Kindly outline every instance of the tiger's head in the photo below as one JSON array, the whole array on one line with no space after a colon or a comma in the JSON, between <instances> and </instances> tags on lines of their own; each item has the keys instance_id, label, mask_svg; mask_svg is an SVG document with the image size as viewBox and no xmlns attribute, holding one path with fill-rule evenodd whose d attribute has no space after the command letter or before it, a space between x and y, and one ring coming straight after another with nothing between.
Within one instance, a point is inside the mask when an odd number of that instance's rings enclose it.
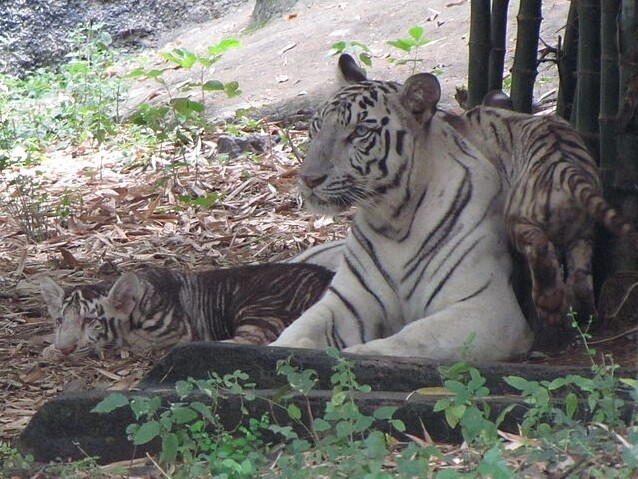
<instances>
[{"instance_id":1,"label":"tiger's head","mask_svg":"<svg viewBox=\"0 0 638 479\"><path fill-rule=\"evenodd\" d=\"M103 317L101 302L106 296L108 292L108 287L101 285L85 285L68 288L60 287L51 277L43 277L40 281L41 294L47 306L48 311L55 323L55 337L54 346L63 356L74 355L85 356L92 352L98 353L107 346L107 324Z\"/></svg>"},{"instance_id":2,"label":"tiger's head","mask_svg":"<svg viewBox=\"0 0 638 479\"><path fill-rule=\"evenodd\" d=\"M134 290L131 279L132 274L125 274L111 286L104 283L93 285L83 285L67 288L60 287L52 278L46 276L40 279L41 294L47 306L48 311L55 323L55 335L54 348L63 355L85 356L93 352L102 357L108 349L122 346L123 326L135 306L137 294Z\"/></svg>"},{"instance_id":3,"label":"tiger's head","mask_svg":"<svg viewBox=\"0 0 638 479\"><path fill-rule=\"evenodd\" d=\"M365 208L374 208L385 193L401 184L406 173L406 158L413 154L416 138L426 130L440 98L440 85L435 76L425 73L413 75L403 85L393 82L367 80L352 58L343 54L339 61L339 68L344 79L352 84L341 89L318 110L310 125L311 144L300 170L299 185L301 195L311 209L322 214L336 214L356 205Z\"/></svg>"}]
</instances>

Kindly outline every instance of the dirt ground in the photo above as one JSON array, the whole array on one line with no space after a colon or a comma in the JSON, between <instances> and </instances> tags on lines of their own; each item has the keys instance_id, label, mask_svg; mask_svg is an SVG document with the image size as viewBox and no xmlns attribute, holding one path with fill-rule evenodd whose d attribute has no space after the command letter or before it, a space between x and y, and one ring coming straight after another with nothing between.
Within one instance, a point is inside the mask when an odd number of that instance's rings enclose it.
<instances>
[{"instance_id":1,"label":"dirt ground","mask_svg":"<svg viewBox=\"0 0 638 479\"><path fill-rule=\"evenodd\" d=\"M424 37L432 42L418 50L419 70L437 71L442 85L442 107L457 108L453 97L456 88L467 84L467 52L469 37L469 0L431 0L424 2L409 0L345 0L299 0L288 15L273 19L262 29L250 29L250 16L254 3L250 1L225 17L182 30L165 38L164 49L180 47L199 52L225 38L233 37L240 40L242 47L226 52L209 77L225 82L237 80L243 93L239 98L227 99L219 93L209 99L213 116L230 116L239 108L254 108L270 105L265 111L288 112L314 105L335 87L335 57L328 55L332 44L339 41L357 41L371 48L373 62L368 75L376 79L402 81L412 73L412 66L389 63L388 58L406 59L407 55L385 43L390 40L408 37L407 30L414 25L421 25L425 29ZM544 0L541 39L549 45L556 45L566 20L569 0ZM539 70L537 97L550 93L555 87L556 70L546 63ZM515 45L517 1L511 1L507 58L509 67ZM132 92L130 106L150 95L157 93L157 86L151 82L142 83ZM188 80L188 73L176 71L173 78L177 82Z\"/></svg>"},{"instance_id":2,"label":"dirt ground","mask_svg":"<svg viewBox=\"0 0 638 479\"><path fill-rule=\"evenodd\" d=\"M17 437L41 403L60 392L91 388L128 389L142 377L156 358L138 357L101 360L88 358L58 362L44 361L40 351L52 341L53 328L37 291L37 277L44 273L68 284L102 279L143 262L186 269L205 266L221 266L281 259L323 241L344 237L349 216L332 219L314 216L301 209L293 190L298 163L283 142L269 142L265 153L226 162L210 161L215 158L216 136L205 138L197 151L180 152L180 159L202 158L197 162L176 168L158 158L150 165L132 160L123 163L120 152L108 149L97 153L81 148L50 152L48 161L39 167L51 198L69 196L70 206L64 220L51 225L52 237L37 244L27 242L21 228L13 218L0 216L0 441ZM223 117L238 108L286 103L287 109L308 107L334 87L334 58L326 56L331 43L341 40L357 40L369 46L374 54L372 77L401 80L410 74L408 67L391 66L385 56L398 54L383 42L405 36L409 27L420 23L433 41L420 52L425 69L440 69L444 106L455 107L452 98L455 87L465 84L470 2L453 0L421 2L380 0L373 3L366 0L334 1L302 1L288 17L277 19L260 30L246 32L252 3L222 19L187 29L166 40L172 45L197 50L229 36L239 37L244 47L228 52L211 77L224 81L238 80L245 94L233 100L214 97L215 115ZM636 325L628 324L596 335L594 341L619 336L596 344L599 355L610 351L619 364L635 367L636 336L626 332ZM566 16L567 0L545 0L543 38L553 44ZM580 345L552 358L538 359L549 364L590 364ZM224 194L220 200L204 210L182 203L179 195L197 196L202 192ZM554 71L542 69L537 95L552 94ZM156 84L144 83L134 87L131 104L157 92ZM259 132L276 139L282 135L277 124L263 120ZM140 145L132 156L143 158L149 153ZM304 138L304 132L291 131L294 140ZM175 81L184 80L181 72L174 72ZM512 6L512 26L516 13Z\"/></svg>"}]
</instances>

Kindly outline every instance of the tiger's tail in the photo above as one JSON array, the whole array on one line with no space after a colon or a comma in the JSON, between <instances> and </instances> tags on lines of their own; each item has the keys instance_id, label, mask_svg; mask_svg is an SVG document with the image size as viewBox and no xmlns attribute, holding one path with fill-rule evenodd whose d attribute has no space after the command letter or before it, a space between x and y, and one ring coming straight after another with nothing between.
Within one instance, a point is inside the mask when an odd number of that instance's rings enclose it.
<instances>
[{"instance_id":1,"label":"tiger's tail","mask_svg":"<svg viewBox=\"0 0 638 479\"><path fill-rule=\"evenodd\" d=\"M615 235L627 242L638 252L638 230L623 218L621 214L607 202L600 192L591 187L584 187L578 193L579 199L589 215Z\"/></svg>"}]
</instances>

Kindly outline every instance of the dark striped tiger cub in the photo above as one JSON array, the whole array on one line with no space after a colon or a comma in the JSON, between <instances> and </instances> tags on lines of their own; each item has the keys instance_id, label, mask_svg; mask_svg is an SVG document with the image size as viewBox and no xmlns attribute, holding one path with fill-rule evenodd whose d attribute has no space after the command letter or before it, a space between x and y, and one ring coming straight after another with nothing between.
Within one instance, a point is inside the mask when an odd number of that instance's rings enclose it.
<instances>
[{"instance_id":1,"label":"dark striped tiger cub","mask_svg":"<svg viewBox=\"0 0 638 479\"><path fill-rule=\"evenodd\" d=\"M322 348L331 344L348 352L422 357L440 360L502 360L528 352L533 338L510 284L512 269L503 218L505 188L496 167L444 119L445 115L436 108L441 94L437 78L427 73L411 76L403 86L393 82L369 81L353 66L353 60L343 55L338 63L345 78L356 83L340 90L320 108L310 125L311 143L300 170L300 192L307 205L316 212L334 214L355 205L359 207L346 239L340 266L325 296L287 328L273 345Z\"/></svg>"},{"instance_id":2,"label":"dark striped tiger cub","mask_svg":"<svg viewBox=\"0 0 638 479\"><path fill-rule=\"evenodd\" d=\"M596 313L591 267L595 222L600 222L614 233L627 239L638 249L638 233L603 199L601 180L595 163L579 135L569 123L554 115L534 116L509 111L511 103L503 92L491 92L486 98L483 105L466 112L461 121L452 120L462 134L496 165L505 181L508 192L505 214L506 227L512 244L526 259L531 274L533 299L538 318L551 324L567 323L567 313L570 306L578 313L578 318L585 320Z\"/></svg>"},{"instance_id":3,"label":"dark striped tiger cub","mask_svg":"<svg viewBox=\"0 0 638 479\"><path fill-rule=\"evenodd\" d=\"M273 263L195 272L183 272L153 267L139 271L126 273L114 282L63 288L47 277L41 279L41 290L50 314L56 320L55 341L45 354L85 354L92 351L101 356L110 350L129 350L133 351L162 350L181 342L200 340L231 340L242 343L267 344L276 339L281 331L321 297L333 276L332 272L318 265Z\"/></svg>"}]
</instances>

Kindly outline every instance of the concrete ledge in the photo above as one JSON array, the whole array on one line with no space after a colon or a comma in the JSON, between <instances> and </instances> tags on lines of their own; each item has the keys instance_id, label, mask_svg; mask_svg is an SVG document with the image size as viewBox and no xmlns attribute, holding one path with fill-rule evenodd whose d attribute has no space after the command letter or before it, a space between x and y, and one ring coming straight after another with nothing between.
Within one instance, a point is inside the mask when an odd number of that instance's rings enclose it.
<instances>
[{"instance_id":1,"label":"concrete ledge","mask_svg":"<svg viewBox=\"0 0 638 479\"><path fill-rule=\"evenodd\" d=\"M303 421L308 422L307 405L315 417L321 417L331 396L330 378L334 360L322 351L236 345L224 343L205 342L189 344L175 348L151 371L136 391L123 392L129 397L139 395L151 397L158 396L165 405L178 401L173 384L180 379L208 377L210 370L222 375L239 370L246 372L257 385L257 400L243 403L249 412L249 417L259 417L267 412L274 423L293 425L303 435L304 429L291 422L283 409L273 406L286 383L285 378L276 374L276 361L290 357L292 363L304 369L311 368L317 371L320 379L316 389L307 397L296 396L291 399L304 413ZM121 408L109 414L96 414L89 411L112 391L89 391L64 394L47 402L34 416L21 436L19 445L24 452L32 453L37 461L44 462L59 459L79 459L87 456L98 456L100 464L124 460L160 450L158 441L136 448L127 440L125 428L135 420L129 408ZM379 406L398 406L396 417L404 421L410 434L422 436L422 423L434 440L444 442L461 441L460 432L449 428L442 413L433 413L433 406L441 396L426 396L410 393L416 389L442 385L437 363L414 358L368 357L351 355L357 380L372 387L374 392L356 395L356 402L363 413L371 415ZM492 395L488 400L493 419L507 406L518 403L501 428L514 432L525 410L520 399L501 379L506 375L517 375L532 380L549 380L569 374L591 376L590 368L570 368L508 363L476 365L485 379ZM231 395L218 400L217 411L225 427L233 430L242 420L239 396ZM622 370L617 375L635 377L636 371ZM201 395L193 394L185 400L208 400ZM264 439L275 441L275 436ZM584 412L586 404L578 409Z\"/></svg>"}]
</instances>

